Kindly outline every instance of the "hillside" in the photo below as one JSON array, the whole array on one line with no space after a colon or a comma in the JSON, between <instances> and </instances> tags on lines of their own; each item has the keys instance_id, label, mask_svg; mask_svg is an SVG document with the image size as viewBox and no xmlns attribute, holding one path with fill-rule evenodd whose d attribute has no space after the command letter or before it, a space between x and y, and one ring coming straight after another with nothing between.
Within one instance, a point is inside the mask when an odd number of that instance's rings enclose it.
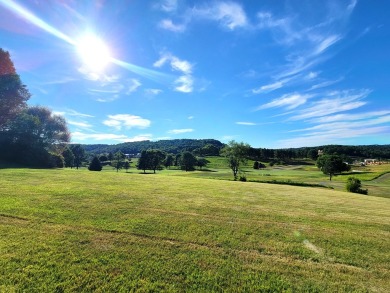
<instances>
[{"instance_id":1,"label":"hillside","mask_svg":"<svg viewBox=\"0 0 390 293\"><path fill-rule=\"evenodd\" d=\"M194 292L226 291L277 292L285 291L302 292L387 292L390 275L390 201L384 198L365 196L323 189L282 186L258 183L226 181L162 175L107 172L91 172L83 170L68 170L0 169L0 251L0 292L82 291L116 292L136 290L145 291Z\"/></svg>"},{"instance_id":2,"label":"hillside","mask_svg":"<svg viewBox=\"0 0 390 293\"><path fill-rule=\"evenodd\" d=\"M365 158L390 159L390 145L359 145L355 146L339 145L325 145L321 146L293 148L275 149L257 148L252 147L250 157L257 160L275 158L275 155L288 159L301 158L306 158L313 151L316 155L319 149L328 154L336 153L347 157L356 158ZM207 145L211 145L221 149L225 144L215 139L173 139L171 140L149 141L129 142L111 145L103 144L87 144L83 145L84 149L89 153L95 155L105 153L114 153L118 151L129 154L135 154L139 153L143 150L152 149L159 149L168 153L178 154L184 151L193 151L201 148Z\"/></svg>"},{"instance_id":3,"label":"hillside","mask_svg":"<svg viewBox=\"0 0 390 293\"><path fill-rule=\"evenodd\" d=\"M166 152L175 154L179 153L183 151L192 151L196 149L202 148L208 144L212 145L220 149L225 145L218 140L210 139L174 139L172 140L146 141L134 142L129 142L118 144L112 145L96 144L83 145L84 149L89 153L93 154L110 153L116 153L117 151L121 151L128 154L135 154L139 153L143 150L152 149L158 149Z\"/></svg>"}]
</instances>

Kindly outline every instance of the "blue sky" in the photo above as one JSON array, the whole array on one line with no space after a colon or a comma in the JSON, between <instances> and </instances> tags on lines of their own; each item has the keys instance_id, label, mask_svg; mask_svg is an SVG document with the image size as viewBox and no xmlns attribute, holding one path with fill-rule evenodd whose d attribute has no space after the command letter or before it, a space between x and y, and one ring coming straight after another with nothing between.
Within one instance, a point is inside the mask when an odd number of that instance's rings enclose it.
<instances>
[{"instance_id":1,"label":"blue sky","mask_svg":"<svg viewBox=\"0 0 390 293\"><path fill-rule=\"evenodd\" d=\"M328 144L390 144L390 0L303 0L211 1L162 0L104 1L45 0L17 1L0 0L0 47L10 52L18 72L32 94L29 104L47 106L67 119L73 142L90 144L101 143L113 144L128 141L186 138L212 138L227 142L232 139L249 143L255 147L279 148L323 145Z\"/></svg>"}]
</instances>

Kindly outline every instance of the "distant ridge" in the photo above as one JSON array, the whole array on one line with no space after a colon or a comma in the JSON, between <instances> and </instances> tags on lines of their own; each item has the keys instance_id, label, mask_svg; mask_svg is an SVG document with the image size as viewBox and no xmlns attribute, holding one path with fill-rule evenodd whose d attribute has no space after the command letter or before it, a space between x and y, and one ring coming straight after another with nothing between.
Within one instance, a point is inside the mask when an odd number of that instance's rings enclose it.
<instances>
[{"instance_id":1,"label":"distant ridge","mask_svg":"<svg viewBox=\"0 0 390 293\"><path fill-rule=\"evenodd\" d=\"M84 149L91 154L114 153L118 151L128 154L135 154L139 153L143 150L152 149L159 149L168 153L176 154L185 151L191 151L202 148L207 145L212 145L219 149L221 149L225 144L215 139L174 139L168 140L150 141L148 140L136 142L128 142L110 145L108 144L87 144L83 145ZM256 148L252 148L253 152L253 157L259 157L255 154L261 150L266 150L270 155L277 150L284 150L294 153L293 157L305 157L309 151L316 151L321 150L325 153L330 154L336 153L340 155L344 155L349 157L386 159L390 159L390 145L324 145L322 146L278 149Z\"/></svg>"},{"instance_id":2,"label":"distant ridge","mask_svg":"<svg viewBox=\"0 0 390 293\"><path fill-rule=\"evenodd\" d=\"M213 139L174 139L170 140L148 141L150 140L135 142L127 142L113 145L103 144L89 144L83 145L86 152L93 154L110 153L114 153L118 151L128 154L135 154L139 153L143 150L152 149L158 149L166 152L175 154L180 153L184 151L192 151L196 149L201 148L209 144L221 149L224 145L223 143L217 140Z\"/></svg>"}]
</instances>

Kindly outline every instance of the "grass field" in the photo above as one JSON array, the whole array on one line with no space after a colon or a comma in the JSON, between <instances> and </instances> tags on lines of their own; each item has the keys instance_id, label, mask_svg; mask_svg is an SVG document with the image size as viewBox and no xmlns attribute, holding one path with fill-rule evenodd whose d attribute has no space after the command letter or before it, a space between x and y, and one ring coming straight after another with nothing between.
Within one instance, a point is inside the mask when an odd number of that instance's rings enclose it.
<instances>
[{"instance_id":1,"label":"grass field","mask_svg":"<svg viewBox=\"0 0 390 293\"><path fill-rule=\"evenodd\" d=\"M326 189L196 178L190 171L186 176L177 176L184 173L164 171L159 174L143 174L108 171L104 172L91 172L84 170L40 170L14 168L0 170L0 292L159 292L284 292L388 292L390 276L390 199L360 195ZM373 184L386 187L388 177L379 177Z\"/></svg>"}]
</instances>

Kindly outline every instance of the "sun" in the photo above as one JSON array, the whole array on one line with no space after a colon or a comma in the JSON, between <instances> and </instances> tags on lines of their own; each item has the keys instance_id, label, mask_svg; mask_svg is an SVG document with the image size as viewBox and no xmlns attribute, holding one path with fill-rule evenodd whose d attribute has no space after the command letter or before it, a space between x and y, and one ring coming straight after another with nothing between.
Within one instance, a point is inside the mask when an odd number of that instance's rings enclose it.
<instances>
[{"instance_id":1,"label":"sun","mask_svg":"<svg viewBox=\"0 0 390 293\"><path fill-rule=\"evenodd\" d=\"M76 43L77 52L83 63L88 69L94 72L100 72L104 70L106 66L110 63L112 59L110 51L108 47L100 38L95 35L91 34L87 34L79 39Z\"/></svg>"}]
</instances>

